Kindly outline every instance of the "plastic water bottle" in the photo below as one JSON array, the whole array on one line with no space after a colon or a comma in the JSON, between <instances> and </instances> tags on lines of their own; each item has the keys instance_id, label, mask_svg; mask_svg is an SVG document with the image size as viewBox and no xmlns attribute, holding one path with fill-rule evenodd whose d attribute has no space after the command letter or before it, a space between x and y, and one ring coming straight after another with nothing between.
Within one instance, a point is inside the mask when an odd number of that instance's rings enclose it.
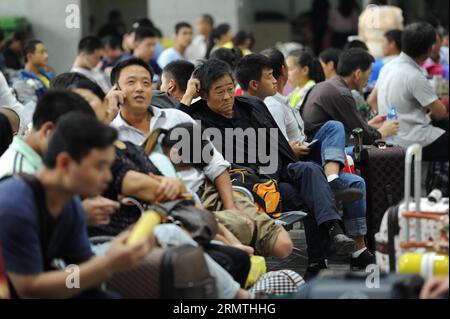
<instances>
[{"instance_id":1,"label":"plastic water bottle","mask_svg":"<svg viewBox=\"0 0 450 319\"><path fill-rule=\"evenodd\" d=\"M398 116L397 109L395 106L391 106L387 114L387 121L396 121L398 120ZM394 138L393 136L386 138L386 142L389 144L394 144Z\"/></svg>"}]
</instances>

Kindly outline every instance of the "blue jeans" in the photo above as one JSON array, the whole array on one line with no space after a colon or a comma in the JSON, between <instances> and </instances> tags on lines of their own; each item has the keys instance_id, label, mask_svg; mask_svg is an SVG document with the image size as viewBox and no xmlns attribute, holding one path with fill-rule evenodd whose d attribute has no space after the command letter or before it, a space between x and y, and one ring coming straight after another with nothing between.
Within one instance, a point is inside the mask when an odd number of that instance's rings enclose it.
<instances>
[{"instance_id":1,"label":"blue jeans","mask_svg":"<svg viewBox=\"0 0 450 319\"><path fill-rule=\"evenodd\" d=\"M347 235L352 237L363 236L367 235L366 214L366 185L364 179L359 176L345 173L341 173L340 178L344 185L353 188L357 188L364 194L361 200L350 203L345 203L343 206L343 219Z\"/></svg>"},{"instance_id":2,"label":"blue jeans","mask_svg":"<svg viewBox=\"0 0 450 319\"><path fill-rule=\"evenodd\" d=\"M308 259L310 263L319 262L326 259L326 253L330 246L329 236L319 225L331 220L342 220L338 212L333 195L322 168L318 164L311 162L298 162L289 165L282 171L279 185L282 201L282 205L283 211L289 211L306 210L308 214L303 221L307 246Z\"/></svg>"},{"instance_id":3,"label":"blue jeans","mask_svg":"<svg viewBox=\"0 0 450 319\"><path fill-rule=\"evenodd\" d=\"M344 150L345 148L345 132L344 127L342 123L337 121L329 121L321 127L313 138L319 140L318 145L313 148L310 155L307 159L311 160L324 166L330 161L340 163L344 168L345 164L345 159L346 159Z\"/></svg>"}]
</instances>

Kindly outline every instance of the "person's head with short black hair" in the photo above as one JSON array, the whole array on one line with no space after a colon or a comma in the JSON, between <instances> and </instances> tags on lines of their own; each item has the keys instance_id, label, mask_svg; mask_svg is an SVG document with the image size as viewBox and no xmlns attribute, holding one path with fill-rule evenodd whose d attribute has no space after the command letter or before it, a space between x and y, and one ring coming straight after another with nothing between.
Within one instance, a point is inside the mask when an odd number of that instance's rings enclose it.
<instances>
[{"instance_id":1,"label":"person's head with short black hair","mask_svg":"<svg viewBox=\"0 0 450 319\"><path fill-rule=\"evenodd\" d=\"M116 84L121 91L125 93L126 97L123 105L121 105L121 115L126 117L127 114L142 115L147 114L148 108L150 106L152 97L152 81L154 73L151 67L143 60L136 58L132 58L121 62L114 67L111 73L111 83Z\"/></svg>"},{"instance_id":2,"label":"person's head with short black hair","mask_svg":"<svg viewBox=\"0 0 450 319\"><path fill-rule=\"evenodd\" d=\"M344 78L349 85L351 89L360 90L367 86L371 71L372 71L372 65L375 61L372 55L368 52L364 50L360 49L350 49L344 51L341 55L339 60L337 72L338 75Z\"/></svg>"},{"instance_id":3,"label":"person's head with short black hair","mask_svg":"<svg viewBox=\"0 0 450 319\"><path fill-rule=\"evenodd\" d=\"M150 19L146 17L147 18L142 18L137 20L133 23L132 28L136 30L137 29L141 27L145 27L147 28L154 29L154 24Z\"/></svg>"},{"instance_id":4,"label":"person's head with short black hair","mask_svg":"<svg viewBox=\"0 0 450 319\"><path fill-rule=\"evenodd\" d=\"M78 52L81 53L92 54L98 50L101 50L103 47L101 40L98 37L94 36L86 36L81 39L78 44Z\"/></svg>"},{"instance_id":5,"label":"person's head with short black hair","mask_svg":"<svg viewBox=\"0 0 450 319\"><path fill-rule=\"evenodd\" d=\"M342 52L342 50L335 48L329 48L320 53L319 58L321 64L323 69L326 80L333 78L336 74L339 58Z\"/></svg>"},{"instance_id":6,"label":"person's head with short black hair","mask_svg":"<svg viewBox=\"0 0 450 319\"><path fill-rule=\"evenodd\" d=\"M35 39L33 39L26 42L24 46L23 55L25 58L25 63L30 65L39 69L48 66L48 53L46 48L42 41Z\"/></svg>"},{"instance_id":7,"label":"person's head with short black hair","mask_svg":"<svg viewBox=\"0 0 450 319\"><path fill-rule=\"evenodd\" d=\"M90 105L94 111L98 120L105 124L109 124L114 119L110 117L115 116L117 111L112 112L108 106L107 102L105 99L105 94L101 88L98 84L88 79L84 80L81 80L75 83L68 88L69 89L83 97Z\"/></svg>"},{"instance_id":8,"label":"person's head with short black hair","mask_svg":"<svg viewBox=\"0 0 450 319\"><path fill-rule=\"evenodd\" d=\"M13 130L10 122L7 116L2 113L0 113L0 157L7 150L13 139Z\"/></svg>"},{"instance_id":9,"label":"person's head with short black hair","mask_svg":"<svg viewBox=\"0 0 450 319\"><path fill-rule=\"evenodd\" d=\"M187 84L195 68L194 64L190 62L182 60L178 60L172 62L165 66L162 73L161 82L161 91L165 92L169 95L179 100L181 100L187 88Z\"/></svg>"},{"instance_id":10,"label":"person's head with short black hair","mask_svg":"<svg viewBox=\"0 0 450 319\"><path fill-rule=\"evenodd\" d=\"M286 63L285 58L282 52L275 48L270 48L262 51L261 54L267 57L270 61L273 70L273 74L274 78L278 81L278 85L282 84L283 88L286 85L288 77L288 69Z\"/></svg>"},{"instance_id":11,"label":"person's head with short black hair","mask_svg":"<svg viewBox=\"0 0 450 319\"><path fill-rule=\"evenodd\" d=\"M86 36L81 39L78 44L78 56L77 60L78 60L80 66L85 67L91 69L95 68L102 59L103 51L103 45L101 41L98 37L92 36Z\"/></svg>"},{"instance_id":12,"label":"person's head with short black hair","mask_svg":"<svg viewBox=\"0 0 450 319\"><path fill-rule=\"evenodd\" d=\"M361 49L366 51L370 51L369 50L367 46L366 43L360 40L353 40L351 41L346 43L343 50L356 49Z\"/></svg>"},{"instance_id":13,"label":"person's head with short black hair","mask_svg":"<svg viewBox=\"0 0 450 319\"><path fill-rule=\"evenodd\" d=\"M117 84L121 75L121 72L126 68L132 66L139 66L145 69L149 74L150 78L153 78L154 74L154 72L150 65L141 59L137 58L133 58L123 61L122 61L115 66L112 70L110 79L112 84Z\"/></svg>"},{"instance_id":14,"label":"person's head with short black hair","mask_svg":"<svg viewBox=\"0 0 450 319\"><path fill-rule=\"evenodd\" d=\"M103 99L107 96L98 84L89 79L83 79L81 80L76 82L67 88L72 90L79 89L83 89L91 91L91 92L101 100L103 101Z\"/></svg>"},{"instance_id":15,"label":"person's head with short black hair","mask_svg":"<svg viewBox=\"0 0 450 319\"><path fill-rule=\"evenodd\" d=\"M95 117L84 114L78 111L73 111L66 114L60 118L49 141L47 149L43 156L44 172L50 171L54 172L53 174L59 177L60 187L66 192L73 195L79 195L83 198L101 195L106 189L112 178L110 168L115 158L115 149L113 143L118 137L117 131L113 128L99 122Z\"/></svg>"},{"instance_id":16,"label":"person's head with short black hair","mask_svg":"<svg viewBox=\"0 0 450 319\"><path fill-rule=\"evenodd\" d=\"M134 49L135 43L135 28L131 28L126 32L125 33L122 38L122 48L124 52L128 54L132 54Z\"/></svg>"},{"instance_id":17,"label":"person's head with short black hair","mask_svg":"<svg viewBox=\"0 0 450 319\"><path fill-rule=\"evenodd\" d=\"M197 18L196 23L196 30L198 34L203 36L208 38L211 32L214 27L214 19L211 15L207 14L203 14Z\"/></svg>"},{"instance_id":18,"label":"person's head with short black hair","mask_svg":"<svg viewBox=\"0 0 450 319\"><path fill-rule=\"evenodd\" d=\"M288 81L291 86L296 87L302 87L310 81L314 81L315 83L319 83L325 81L325 76L321 64L319 60L315 55L313 51L309 48L303 48L305 49L291 51L288 55L286 61L288 68Z\"/></svg>"},{"instance_id":19,"label":"person's head with short black hair","mask_svg":"<svg viewBox=\"0 0 450 319\"><path fill-rule=\"evenodd\" d=\"M158 39L157 35L153 28L145 27L140 27L135 30L134 35L134 48L133 55L136 57L141 59L145 61L150 61L154 56Z\"/></svg>"},{"instance_id":20,"label":"person's head with short black hair","mask_svg":"<svg viewBox=\"0 0 450 319\"><path fill-rule=\"evenodd\" d=\"M402 31L397 29L393 29L386 32L384 36L383 49L383 53L385 57L394 56L398 55L401 53L402 49Z\"/></svg>"},{"instance_id":21,"label":"person's head with short black hair","mask_svg":"<svg viewBox=\"0 0 450 319\"><path fill-rule=\"evenodd\" d=\"M72 85L82 80L87 80L88 78L84 75L80 73L76 72L66 72L58 75L51 81L50 86L53 89L67 89Z\"/></svg>"},{"instance_id":22,"label":"person's head with short black hair","mask_svg":"<svg viewBox=\"0 0 450 319\"><path fill-rule=\"evenodd\" d=\"M223 116L228 118L232 118L234 113L235 84L234 81L233 74L227 63L216 59L212 59L205 61L197 67L194 73L194 77L200 81L200 96L207 104L210 109Z\"/></svg>"},{"instance_id":23,"label":"person's head with short black hair","mask_svg":"<svg viewBox=\"0 0 450 319\"><path fill-rule=\"evenodd\" d=\"M436 38L437 36L436 31L431 24L427 23L413 23L415 24L408 25L403 32L402 39L402 51L413 59L420 61L424 61L431 55L433 46L436 42Z\"/></svg>"},{"instance_id":24,"label":"person's head with short black hair","mask_svg":"<svg viewBox=\"0 0 450 319\"><path fill-rule=\"evenodd\" d=\"M253 47L255 42L255 39L253 34L244 30L239 30L235 35L232 40L233 44L233 46L242 50L252 50Z\"/></svg>"},{"instance_id":25,"label":"person's head with short black hair","mask_svg":"<svg viewBox=\"0 0 450 319\"><path fill-rule=\"evenodd\" d=\"M190 29L192 30L192 26L189 23L185 22L178 22L175 26L175 34L178 34L181 30L181 29L185 28Z\"/></svg>"},{"instance_id":26,"label":"person's head with short black hair","mask_svg":"<svg viewBox=\"0 0 450 319\"><path fill-rule=\"evenodd\" d=\"M242 58L237 67L236 72L236 78L242 89L246 91L249 95L254 96L262 100L269 96L275 95L277 91L277 81L273 75L272 63L267 57L261 54L251 54Z\"/></svg>"},{"instance_id":27,"label":"person's head with short black hair","mask_svg":"<svg viewBox=\"0 0 450 319\"><path fill-rule=\"evenodd\" d=\"M238 48L218 48L211 53L210 58L211 59L217 59L226 62L229 66L232 71L235 72L237 65L241 59L242 59L243 55L242 51Z\"/></svg>"},{"instance_id":28,"label":"person's head with short black hair","mask_svg":"<svg viewBox=\"0 0 450 319\"><path fill-rule=\"evenodd\" d=\"M79 111L89 115L95 118L95 114L90 105L80 95L68 90L51 89L39 98L32 120L33 126L31 130L28 134L28 140L33 145L29 145L39 154L42 155L47 147L49 137L60 117L71 111Z\"/></svg>"},{"instance_id":29,"label":"person's head with short black hair","mask_svg":"<svg viewBox=\"0 0 450 319\"><path fill-rule=\"evenodd\" d=\"M104 57L110 62L116 61L122 54L122 46L121 41L118 37L110 35L103 38L102 39Z\"/></svg>"},{"instance_id":30,"label":"person's head with short black hair","mask_svg":"<svg viewBox=\"0 0 450 319\"><path fill-rule=\"evenodd\" d=\"M108 107L108 103L105 99L105 94L99 85L86 77L79 73L71 72L69 73L63 73L57 76L51 84L51 87L57 89L67 89L73 91L83 97L90 105L94 111L98 120L106 124L110 124L111 117L116 114Z\"/></svg>"},{"instance_id":31,"label":"person's head with short black hair","mask_svg":"<svg viewBox=\"0 0 450 319\"><path fill-rule=\"evenodd\" d=\"M192 42L193 36L193 32L192 27L189 23L185 22L180 22L176 24L175 29L175 38L174 36L175 48L178 50L182 49L182 53L184 53L184 51Z\"/></svg>"}]
</instances>

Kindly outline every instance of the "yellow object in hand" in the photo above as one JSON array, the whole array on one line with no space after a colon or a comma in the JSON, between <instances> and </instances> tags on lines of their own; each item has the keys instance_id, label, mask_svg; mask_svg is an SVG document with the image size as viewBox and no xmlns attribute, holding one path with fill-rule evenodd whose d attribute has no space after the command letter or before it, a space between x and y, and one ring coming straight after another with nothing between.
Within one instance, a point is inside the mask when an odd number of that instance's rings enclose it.
<instances>
[{"instance_id":1,"label":"yellow object in hand","mask_svg":"<svg viewBox=\"0 0 450 319\"><path fill-rule=\"evenodd\" d=\"M267 272L267 268L265 258L260 256L251 256L251 265L247 280L246 281L245 287L247 288L251 288L258 280L261 276L262 276Z\"/></svg>"},{"instance_id":2,"label":"yellow object in hand","mask_svg":"<svg viewBox=\"0 0 450 319\"><path fill-rule=\"evenodd\" d=\"M131 233L128 239L127 244L132 245L146 238L150 237L153 233L154 228L161 223L161 218L159 214L154 211L148 211L141 216Z\"/></svg>"}]
</instances>

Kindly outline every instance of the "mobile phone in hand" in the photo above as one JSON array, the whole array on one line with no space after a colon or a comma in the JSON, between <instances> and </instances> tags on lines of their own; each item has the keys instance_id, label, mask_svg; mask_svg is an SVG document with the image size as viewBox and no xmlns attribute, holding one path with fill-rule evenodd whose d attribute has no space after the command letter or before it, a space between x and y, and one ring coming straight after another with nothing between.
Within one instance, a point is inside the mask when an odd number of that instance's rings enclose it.
<instances>
[{"instance_id":1,"label":"mobile phone in hand","mask_svg":"<svg viewBox=\"0 0 450 319\"><path fill-rule=\"evenodd\" d=\"M314 147L318 145L319 140L317 139L314 140L306 146L310 149L310 150L314 148Z\"/></svg>"},{"instance_id":2,"label":"mobile phone in hand","mask_svg":"<svg viewBox=\"0 0 450 319\"><path fill-rule=\"evenodd\" d=\"M122 91L121 87L120 87L118 82L116 82L116 91ZM121 104L119 98L116 96L117 107L120 108Z\"/></svg>"}]
</instances>

